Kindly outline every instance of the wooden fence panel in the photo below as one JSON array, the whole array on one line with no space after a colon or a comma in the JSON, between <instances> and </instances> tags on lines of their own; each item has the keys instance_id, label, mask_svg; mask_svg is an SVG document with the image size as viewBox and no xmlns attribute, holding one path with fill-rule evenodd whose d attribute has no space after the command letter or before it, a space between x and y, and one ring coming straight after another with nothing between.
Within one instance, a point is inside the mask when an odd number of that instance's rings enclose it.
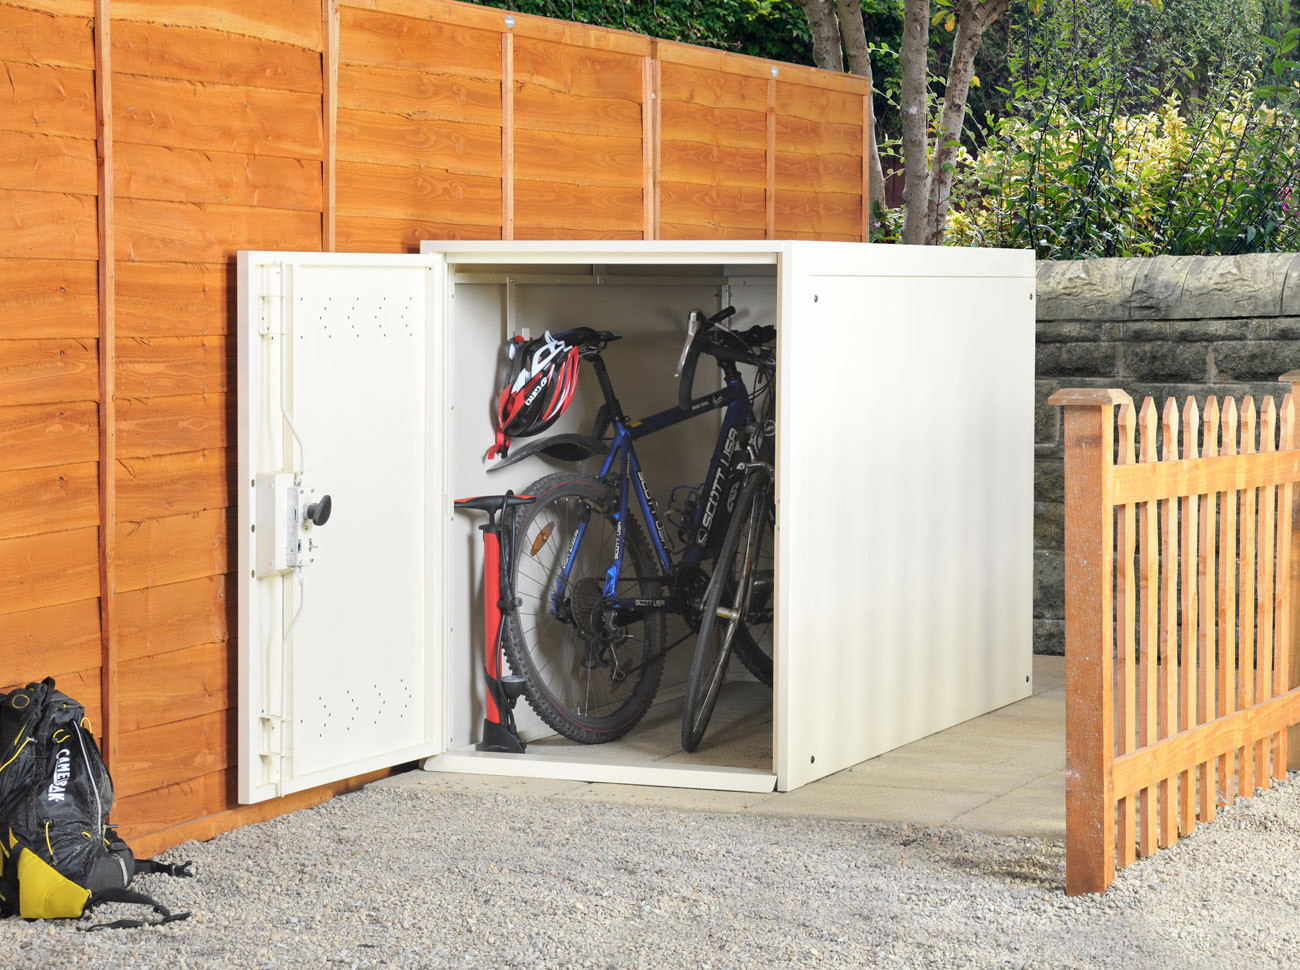
<instances>
[{"instance_id":1,"label":"wooden fence panel","mask_svg":"<svg viewBox=\"0 0 1300 970\"><path fill-rule=\"evenodd\" d=\"M775 84L775 152L775 231L781 237L853 240L862 238L862 97L857 94L777 80Z\"/></svg>"},{"instance_id":2,"label":"wooden fence panel","mask_svg":"<svg viewBox=\"0 0 1300 970\"><path fill-rule=\"evenodd\" d=\"M222 582L230 559L230 485L234 462L228 451L233 344L223 336L233 328L233 258L244 248L318 249L323 241L321 13L319 2L274 0L253 10L219 2L200 12L180 3L135 3L112 1L112 39L115 256L115 488L115 649L121 645L120 607L176 584ZM231 716L238 700L230 677L194 676L204 687L203 699L183 724L165 726L147 723L157 705L142 684L154 654L122 656L115 674L123 796L141 788L134 766L143 729L201 738L213 748L189 763L170 764L166 780L171 785L212 771L205 758L223 765L235 756L227 733L202 729L202 715ZM160 592L150 612L128 616L128 644L166 642L167 632L192 620L184 603ZM231 807L223 798L191 807L205 816ZM211 650L233 658L232 643L213 637ZM117 815L130 824L129 806Z\"/></svg>"},{"instance_id":3,"label":"wooden fence panel","mask_svg":"<svg viewBox=\"0 0 1300 970\"><path fill-rule=\"evenodd\" d=\"M94 596L38 609L0 614L0 669L9 672L30 671L27 676L7 676L6 690L55 671L65 672L87 669L98 665L100 653L99 616L98 598ZM41 668L38 672L32 666L32 657L39 657Z\"/></svg>"},{"instance_id":4,"label":"wooden fence panel","mask_svg":"<svg viewBox=\"0 0 1300 970\"><path fill-rule=\"evenodd\" d=\"M642 58L649 55L650 43L644 43L644 54L590 49L520 36L512 44L514 229L515 238L550 238L557 232L581 231L599 237L640 238L645 230L643 193L652 189L645 184L642 143L645 113L653 110L643 99L645 93ZM529 107L535 102L554 106L563 102L563 115L534 116Z\"/></svg>"},{"instance_id":5,"label":"wooden fence panel","mask_svg":"<svg viewBox=\"0 0 1300 970\"><path fill-rule=\"evenodd\" d=\"M1066 408L1067 893L1103 891L1121 867L1187 835L1239 795L1250 796L1286 773L1288 728L1300 721L1300 690L1291 671L1292 500L1300 470L1291 393L1279 410L1269 396L1260 411L1257 448L1255 402L1227 400L1208 399L1203 414L1189 398L1180 412L1174 399L1166 400L1160 437L1161 457L1157 462L1155 403L1147 398L1136 418L1140 441L1134 462L1134 404L1120 391L1062 390L1050 400Z\"/></svg>"},{"instance_id":6,"label":"wooden fence panel","mask_svg":"<svg viewBox=\"0 0 1300 970\"><path fill-rule=\"evenodd\" d=\"M1254 616L1256 549L1256 489L1243 489L1240 500L1239 576L1237 710L1248 709L1255 701L1253 680L1256 663L1256 625ZM1246 398L1242 406L1239 454L1255 454L1256 409L1253 399ZM1238 792L1247 797L1252 796L1256 785L1252 752L1244 746L1237 749L1238 775Z\"/></svg>"},{"instance_id":7,"label":"wooden fence panel","mask_svg":"<svg viewBox=\"0 0 1300 970\"><path fill-rule=\"evenodd\" d=\"M675 50L663 44L661 54L659 153L660 233L663 238L764 238L765 234L765 201L768 190L767 159L767 101L770 78L725 71L726 60L719 55L716 68L674 61Z\"/></svg>"},{"instance_id":8,"label":"wooden fence panel","mask_svg":"<svg viewBox=\"0 0 1300 970\"><path fill-rule=\"evenodd\" d=\"M1176 732L1177 686L1178 546L1177 503L1170 498L1160 503L1161 531L1161 642L1159 675L1160 685L1160 708L1158 740L1168 739ZM1177 840L1177 824L1175 810L1177 795L1176 779L1157 778L1160 807L1160 848L1168 847ZM1179 424L1176 401L1168 399L1162 415L1162 461L1175 463L1180 457L1178 441Z\"/></svg>"},{"instance_id":9,"label":"wooden fence panel","mask_svg":"<svg viewBox=\"0 0 1300 970\"><path fill-rule=\"evenodd\" d=\"M0 672L0 691L51 675L85 704L97 732L101 728L98 572L98 438L96 148L92 0L45 9L40 3L0 4L0 171Z\"/></svg>"},{"instance_id":10,"label":"wooden fence panel","mask_svg":"<svg viewBox=\"0 0 1300 970\"><path fill-rule=\"evenodd\" d=\"M1116 532L1116 580L1115 599L1117 634L1116 641L1116 750L1119 755L1136 749L1137 713L1136 586L1134 572L1136 552L1136 504L1118 506ZM1123 866L1135 861L1137 845L1137 792L1119 799L1117 864ZM1131 400L1121 403L1119 414L1119 440L1117 463L1133 465L1136 459L1134 435L1137 415Z\"/></svg>"},{"instance_id":11,"label":"wooden fence panel","mask_svg":"<svg viewBox=\"0 0 1300 970\"><path fill-rule=\"evenodd\" d=\"M1232 560L1237 550L1237 522L1238 496L1235 490L1225 489L1218 492L1219 508L1219 541L1220 555L1219 574L1217 678L1218 682L1216 716L1221 717L1235 710L1237 671L1237 628L1236 624L1237 576ZM1237 454L1238 414L1235 399L1228 397L1221 411L1220 454L1228 458ZM1218 804L1229 805L1235 801L1237 792L1234 755L1229 752L1220 755L1218 762Z\"/></svg>"},{"instance_id":12,"label":"wooden fence panel","mask_svg":"<svg viewBox=\"0 0 1300 970\"><path fill-rule=\"evenodd\" d=\"M1215 595L1217 588L1217 556L1215 520L1217 495L1209 493L1200 500L1197 526L1198 541L1197 586L1198 615L1197 664L1197 685L1194 715L1196 724L1203 724L1213 719L1214 693L1217 676L1214 648L1214 632L1216 624ZM1214 763L1201 761L1196 770L1196 798L1204 821L1213 821L1216 814L1217 788L1213 783ZM1218 450L1219 413L1217 397L1209 396L1202 418L1202 454L1206 457L1216 457Z\"/></svg>"},{"instance_id":13,"label":"wooden fence panel","mask_svg":"<svg viewBox=\"0 0 1300 970\"><path fill-rule=\"evenodd\" d=\"M502 211L502 59L499 33L404 14L360 9L347 4L340 10L337 140L337 246L350 251L416 251L422 238L500 238Z\"/></svg>"},{"instance_id":14,"label":"wooden fence panel","mask_svg":"<svg viewBox=\"0 0 1300 970\"><path fill-rule=\"evenodd\" d=\"M0 663L14 684L53 673L85 703L120 764L118 822L149 851L326 798L355 780L258 807L236 807L233 779L233 602L225 587L233 561L234 256L240 249L411 251L425 238L741 238L767 235L848 237L859 169L862 80L783 64L779 98L770 62L442 0L209 0L0 0L0 376ZM156 698L163 687L196 703L184 722L156 723ZM189 747L163 764L153 752L178 738ZM777 218L776 181L791 193Z\"/></svg>"},{"instance_id":15,"label":"wooden fence panel","mask_svg":"<svg viewBox=\"0 0 1300 970\"><path fill-rule=\"evenodd\" d=\"M1159 614L1159 597L1158 512L1154 502L1139 505L1140 539L1138 543L1141 603L1139 642L1140 656L1138 675L1139 706L1137 748L1144 748L1158 739L1159 682L1158 665L1160 639ZM1138 854L1143 857L1153 855L1158 841L1157 789L1153 784L1141 788L1138 794ZM1139 461L1145 464L1157 461L1157 433L1155 406L1149 397L1144 402L1139 414L1140 440Z\"/></svg>"}]
</instances>

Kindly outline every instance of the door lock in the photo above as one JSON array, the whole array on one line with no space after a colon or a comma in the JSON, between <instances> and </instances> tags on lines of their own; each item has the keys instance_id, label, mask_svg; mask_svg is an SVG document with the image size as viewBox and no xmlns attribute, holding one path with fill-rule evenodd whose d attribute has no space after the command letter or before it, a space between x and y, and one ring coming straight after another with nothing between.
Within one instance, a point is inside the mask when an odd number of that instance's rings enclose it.
<instances>
[{"instance_id":1,"label":"door lock","mask_svg":"<svg viewBox=\"0 0 1300 970\"><path fill-rule=\"evenodd\" d=\"M286 472L276 472L256 476L255 485L257 493L254 528L256 543L255 575L259 578L285 574L313 563L319 548L310 534L312 529L327 524L332 513L332 498L327 494L316 499L313 490L304 481L305 477Z\"/></svg>"},{"instance_id":2,"label":"door lock","mask_svg":"<svg viewBox=\"0 0 1300 970\"><path fill-rule=\"evenodd\" d=\"M324 526L328 521L332 511L332 502L330 494L326 494L318 501L308 505L305 512L305 518L316 526Z\"/></svg>"}]
</instances>

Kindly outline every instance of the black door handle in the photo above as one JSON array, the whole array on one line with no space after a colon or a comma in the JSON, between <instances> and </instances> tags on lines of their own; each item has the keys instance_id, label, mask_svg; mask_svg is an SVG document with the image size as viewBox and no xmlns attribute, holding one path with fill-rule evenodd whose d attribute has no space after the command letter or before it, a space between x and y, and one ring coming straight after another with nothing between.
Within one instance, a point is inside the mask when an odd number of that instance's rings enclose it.
<instances>
[{"instance_id":1,"label":"black door handle","mask_svg":"<svg viewBox=\"0 0 1300 970\"><path fill-rule=\"evenodd\" d=\"M318 501L307 506L306 513L306 518L316 526L322 526L328 522L332 511L332 503L330 495L326 494Z\"/></svg>"}]
</instances>

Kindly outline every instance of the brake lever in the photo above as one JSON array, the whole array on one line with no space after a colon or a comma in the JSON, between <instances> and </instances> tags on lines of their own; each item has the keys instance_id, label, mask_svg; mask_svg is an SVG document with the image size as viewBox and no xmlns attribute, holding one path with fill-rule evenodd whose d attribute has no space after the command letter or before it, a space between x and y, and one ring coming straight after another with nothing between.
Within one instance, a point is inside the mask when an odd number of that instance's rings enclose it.
<instances>
[{"instance_id":1,"label":"brake lever","mask_svg":"<svg viewBox=\"0 0 1300 970\"><path fill-rule=\"evenodd\" d=\"M674 373L674 379L680 379L683 370L693 341L697 333L699 324L703 317L703 311L698 309L692 309L688 316L688 333Z\"/></svg>"}]
</instances>

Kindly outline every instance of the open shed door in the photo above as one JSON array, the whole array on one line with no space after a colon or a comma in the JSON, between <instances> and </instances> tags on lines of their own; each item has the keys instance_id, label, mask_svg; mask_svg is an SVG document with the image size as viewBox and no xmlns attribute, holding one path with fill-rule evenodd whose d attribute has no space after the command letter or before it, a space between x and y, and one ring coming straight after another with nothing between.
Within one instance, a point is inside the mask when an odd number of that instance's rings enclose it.
<instances>
[{"instance_id":1,"label":"open shed door","mask_svg":"<svg viewBox=\"0 0 1300 970\"><path fill-rule=\"evenodd\" d=\"M429 386L436 322L443 317L445 276L440 256L244 252L239 257L238 409L239 649L239 801L255 802L415 759L440 750L441 695L428 646L441 609L439 478L430 473L430 457L441 450L441 389Z\"/></svg>"}]
</instances>

